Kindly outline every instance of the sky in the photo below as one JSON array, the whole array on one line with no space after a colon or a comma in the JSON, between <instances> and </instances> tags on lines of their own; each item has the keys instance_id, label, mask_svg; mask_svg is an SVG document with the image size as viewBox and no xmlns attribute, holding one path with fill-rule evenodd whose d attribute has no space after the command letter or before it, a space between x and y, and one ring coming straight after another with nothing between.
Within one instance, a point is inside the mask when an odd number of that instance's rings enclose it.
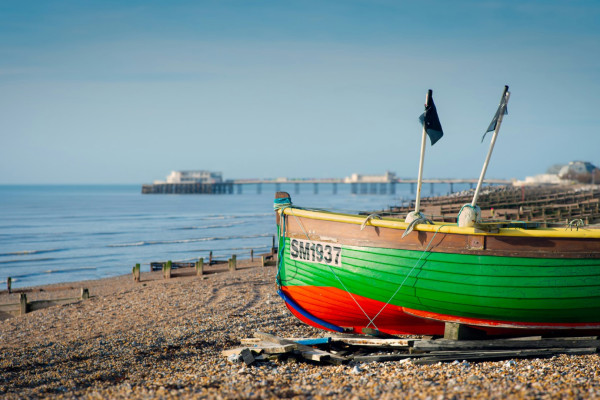
<instances>
[{"instance_id":1,"label":"sky","mask_svg":"<svg viewBox=\"0 0 600 400\"><path fill-rule=\"evenodd\" d=\"M341 178L353 174L382 174L388 170L408 179L417 177L422 131L419 121L427 90L431 88L445 136L434 147L427 142L424 167L424 178L478 178L492 135L480 141L496 110L505 84L510 86L511 96L486 176L499 179L522 178L544 172L553 165L581 159L600 166L600 3L596 1L529 0L511 1L465 0L394 1L390 0L228 0L160 1L0 0L0 184L141 184L164 179L173 170L220 170L226 179L257 178Z\"/></svg>"}]
</instances>

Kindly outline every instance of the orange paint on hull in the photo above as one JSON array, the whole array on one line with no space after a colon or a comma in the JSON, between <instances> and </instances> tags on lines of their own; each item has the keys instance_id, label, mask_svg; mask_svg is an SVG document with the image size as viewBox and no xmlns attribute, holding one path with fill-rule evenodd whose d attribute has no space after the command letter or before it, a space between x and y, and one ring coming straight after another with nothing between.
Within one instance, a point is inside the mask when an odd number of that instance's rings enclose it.
<instances>
[{"instance_id":1,"label":"orange paint on hull","mask_svg":"<svg viewBox=\"0 0 600 400\"><path fill-rule=\"evenodd\" d=\"M324 321L345 328L353 328L355 333L362 333L363 328L377 329L382 332L394 334L444 335L444 323L416 317L405 313L401 307L384 303L353 294L352 296L348 293L339 289L331 287L305 286L284 286L280 289L307 312ZM303 316L288 305L291 312L303 322L320 329L327 329Z\"/></svg>"},{"instance_id":2,"label":"orange paint on hull","mask_svg":"<svg viewBox=\"0 0 600 400\"><path fill-rule=\"evenodd\" d=\"M582 334L600 334L600 328L583 324L557 324L515 323L511 322L482 320L450 316L415 310L384 303L353 294L331 287L307 286L284 286L280 289L311 315L329 323L344 328L352 328L354 333L361 334L363 328L372 328L388 334L401 335L444 335L445 322L455 322L474 327L483 331L489 335L499 335L542 334L547 333L547 328L564 329L565 335ZM303 322L319 329L329 330L299 313L286 303L286 305L293 315Z\"/></svg>"}]
</instances>

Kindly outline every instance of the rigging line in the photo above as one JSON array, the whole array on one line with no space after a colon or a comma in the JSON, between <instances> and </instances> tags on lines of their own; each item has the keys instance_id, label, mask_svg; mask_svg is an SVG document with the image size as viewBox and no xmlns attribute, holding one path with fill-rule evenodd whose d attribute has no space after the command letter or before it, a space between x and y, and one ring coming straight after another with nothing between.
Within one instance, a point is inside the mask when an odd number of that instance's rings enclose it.
<instances>
[{"instance_id":1,"label":"rigging line","mask_svg":"<svg viewBox=\"0 0 600 400\"><path fill-rule=\"evenodd\" d=\"M296 215L294 214L293 210L294 209L290 207L290 212L295 219L298 224L308 240L310 240L310 238L308 234L304 228L302 224Z\"/></svg>"},{"instance_id":2,"label":"rigging line","mask_svg":"<svg viewBox=\"0 0 600 400\"><path fill-rule=\"evenodd\" d=\"M389 299L371 321L367 327L372 324L377 329L374 321L383 311L390 303L402 287L408 278L412 273L416 267L421 261L423 257L428 251L431 244L441 228L445 226L451 226L449 225L440 225L434 234L432 238L419 258L412 268L405 277L400 285Z\"/></svg>"},{"instance_id":3,"label":"rigging line","mask_svg":"<svg viewBox=\"0 0 600 400\"><path fill-rule=\"evenodd\" d=\"M352 294L341 280L329 264L328 266L332 273L340 283L344 289L349 295L353 300L369 321L369 323L367 327L372 324L373 324L374 328L378 330L377 326L375 325L374 320L377 316L375 316L372 320L369 316Z\"/></svg>"}]
</instances>

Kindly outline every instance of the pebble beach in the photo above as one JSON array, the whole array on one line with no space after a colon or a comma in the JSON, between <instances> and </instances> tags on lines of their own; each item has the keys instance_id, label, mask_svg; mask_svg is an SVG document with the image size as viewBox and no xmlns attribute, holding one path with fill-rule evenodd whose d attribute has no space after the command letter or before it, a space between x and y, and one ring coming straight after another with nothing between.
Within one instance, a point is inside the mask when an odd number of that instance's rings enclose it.
<instances>
[{"instance_id":1,"label":"pebble beach","mask_svg":"<svg viewBox=\"0 0 600 400\"><path fill-rule=\"evenodd\" d=\"M89 288L90 299L53 307L2 320L0 326L0 397L6 399L40 398L91 399L215 398L220 399L292 398L373 399L409 398L430 399L476 398L509 399L600 398L600 358L599 354L579 356L561 355L546 359L517 359L488 362L465 362L461 360L431 365L416 365L409 361L361 363L353 362L343 365L325 365L290 359L259 362L251 366L229 360L220 352L239 346L242 338L252 337L255 331L267 332L282 337L316 337L328 334L305 325L293 317L277 294L275 284L275 266L260 267L256 261L240 260L237 271L228 272L226 266L208 266L204 277L195 276L191 269L174 270L172 279L164 280L161 272L142 272L141 282L134 282L130 275L91 281L26 288L28 300L77 297L82 287ZM5 290L0 293L0 304L18 303L19 293L8 294Z\"/></svg>"}]
</instances>

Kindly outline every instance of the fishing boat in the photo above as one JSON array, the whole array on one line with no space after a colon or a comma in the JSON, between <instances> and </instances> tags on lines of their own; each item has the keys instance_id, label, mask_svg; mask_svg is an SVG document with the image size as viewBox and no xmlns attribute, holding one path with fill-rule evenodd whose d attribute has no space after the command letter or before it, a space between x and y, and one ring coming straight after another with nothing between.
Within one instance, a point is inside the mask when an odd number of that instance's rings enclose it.
<instances>
[{"instance_id":1,"label":"fishing boat","mask_svg":"<svg viewBox=\"0 0 600 400\"><path fill-rule=\"evenodd\" d=\"M442 335L446 322L458 323L480 329L489 334L515 333L515 330L554 331L561 330L565 335L580 331L600 331L600 230L588 228L542 228L527 222L483 223L470 227L459 227L454 224L417 224L407 236L403 236L410 224L395 218L377 218L301 208L293 205L288 194L279 192L278 205L287 204L277 210L280 253L278 277L279 290L291 312L305 323L323 329L359 333L368 328L391 334Z\"/></svg>"},{"instance_id":2,"label":"fishing boat","mask_svg":"<svg viewBox=\"0 0 600 400\"><path fill-rule=\"evenodd\" d=\"M473 205L465 205L473 218L465 224L459 217L459 223L430 223L418 210L418 196L416 214L405 220L375 215L355 215L295 206L287 192L277 192L275 200L279 245L277 282L279 293L292 313L306 324L329 331L364 333L367 329L389 334L443 335L447 324L459 324L491 335L545 333L565 335L600 333L600 230L574 224L562 227L543 227L536 223L513 221L483 223L478 218L474 198ZM507 103L501 103L494 126L494 143ZM477 190L477 195L489 160L490 150ZM507 86L502 98L508 101Z\"/></svg>"}]
</instances>

